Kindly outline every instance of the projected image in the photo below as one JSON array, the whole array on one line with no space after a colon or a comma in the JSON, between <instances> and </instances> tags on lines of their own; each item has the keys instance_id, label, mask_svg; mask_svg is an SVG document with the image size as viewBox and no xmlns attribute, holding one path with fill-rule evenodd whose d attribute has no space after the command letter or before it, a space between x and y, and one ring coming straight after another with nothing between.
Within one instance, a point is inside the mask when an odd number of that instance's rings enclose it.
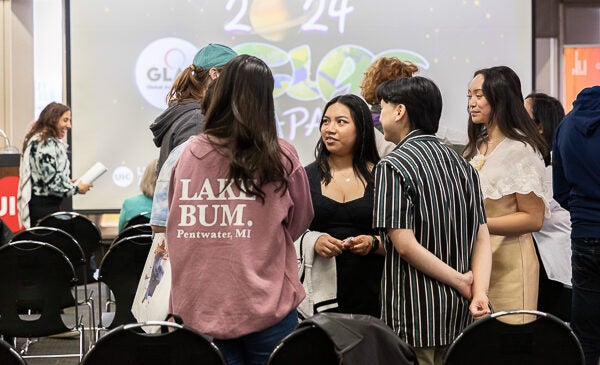
<instances>
[{"instance_id":1,"label":"projected image","mask_svg":"<svg viewBox=\"0 0 600 365\"><path fill-rule=\"evenodd\" d=\"M419 66L419 75L433 79L443 92L444 106L439 137L453 143L463 143L466 139L466 87L476 69L501 64L507 65L519 72L525 93L531 92L531 2L517 0L498 2L439 0L417 3L405 1L313 0L253 0L144 2L132 0L126 2L81 0L70 4L71 46L71 88L74 125L72 130L73 170L76 176L98 160L109 168L109 173L95 183L95 195L74 198L74 209L108 210L118 209L124 198L137 193L139 180L148 161L159 155L148 127L167 106L165 97L178 73L190 65L197 50L209 43L224 43L238 52L260 57L272 68L275 79L276 115L280 137L292 142L305 165L313 160L322 108L333 96L346 93L360 94L360 84L365 71L379 57L396 57Z\"/></svg>"}]
</instances>

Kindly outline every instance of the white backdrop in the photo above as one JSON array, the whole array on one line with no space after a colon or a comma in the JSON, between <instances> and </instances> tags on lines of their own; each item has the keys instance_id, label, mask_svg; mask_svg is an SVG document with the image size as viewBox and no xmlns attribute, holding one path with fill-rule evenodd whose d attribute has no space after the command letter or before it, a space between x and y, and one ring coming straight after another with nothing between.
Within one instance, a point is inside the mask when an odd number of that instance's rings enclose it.
<instances>
[{"instance_id":1,"label":"white backdrop","mask_svg":"<svg viewBox=\"0 0 600 365\"><path fill-rule=\"evenodd\" d=\"M491 1L477 0L431 0L419 2L402 0L155 0L151 1L129 0L79 0L70 2L71 103L73 116L72 142L73 176L77 177L97 161L104 163L110 171L98 180L92 193L73 199L74 209L83 210L119 209L124 198L139 193L138 184L146 164L159 155L147 126L166 108L164 97L179 71L190 64L197 49L211 42L227 44L241 53L253 54L263 59L271 66L276 78L276 110L281 137L294 143L304 164L312 162L322 108L331 97L341 93L359 93L362 76L371 62L381 56L394 56L416 63L421 69L419 74L433 79L443 92L444 106L439 136L457 144L466 141L466 89L475 70L496 65L509 65L520 75L525 95L531 91L532 69L532 1L516 0Z\"/></svg>"}]
</instances>

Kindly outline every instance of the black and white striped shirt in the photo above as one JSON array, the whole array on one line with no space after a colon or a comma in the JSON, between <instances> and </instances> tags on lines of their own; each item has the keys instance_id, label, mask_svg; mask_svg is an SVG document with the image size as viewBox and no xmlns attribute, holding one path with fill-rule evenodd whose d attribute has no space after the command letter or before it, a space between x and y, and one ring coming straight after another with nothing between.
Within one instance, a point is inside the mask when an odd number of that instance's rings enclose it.
<instances>
[{"instance_id":1,"label":"black and white striped shirt","mask_svg":"<svg viewBox=\"0 0 600 365\"><path fill-rule=\"evenodd\" d=\"M373 226L384 231L389 228L412 229L418 242L443 261L461 273L470 269L472 251L480 225L486 222L485 214L478 174L468 162L452 150L439 142L435 136L423 134L419 129L408 134L395 149L377 164L375 172L375 190ZM386 235L385 246L387 251L382 286L382 319L407 343L416 347L423 347L448 345L470 321L468 302L454 289L418 271L401 258Z\"/></svg>"}]
</instances>

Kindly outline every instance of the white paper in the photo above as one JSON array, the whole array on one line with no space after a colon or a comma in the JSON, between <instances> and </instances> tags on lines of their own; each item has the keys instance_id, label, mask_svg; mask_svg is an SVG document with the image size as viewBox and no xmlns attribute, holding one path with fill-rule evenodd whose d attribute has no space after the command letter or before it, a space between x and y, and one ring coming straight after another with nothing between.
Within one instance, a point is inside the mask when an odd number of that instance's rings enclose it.
<instances>
[{"instance_id":1,"label":"white paper","mask_svg":"<svg viewBox=\"0 0 600 365\"><path fill-rule=\"evenodd\" d=\"M81 182L89 184L89 183L93 182L102 175L108 171L107 167L105 166L101 163L100 162L96 162L93 166L88 169L77 181L77 182Z\"/></svg>"}]
</instances>

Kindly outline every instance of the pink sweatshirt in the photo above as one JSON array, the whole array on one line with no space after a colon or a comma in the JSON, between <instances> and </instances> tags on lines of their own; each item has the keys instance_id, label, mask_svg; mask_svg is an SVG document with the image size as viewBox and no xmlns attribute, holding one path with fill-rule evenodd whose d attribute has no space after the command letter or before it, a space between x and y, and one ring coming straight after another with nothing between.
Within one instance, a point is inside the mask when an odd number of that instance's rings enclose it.
<instances>
[{"instance_id":1,"label":"pink sweatshirt","mask_svg":"<svg viewBox=\"0 0 600 365\"><path fill-rule=\"evenodd\" d=\"M313 210L307 177L293 146L280 139L283 151L290 157L292 162L287 191L282 195L270 184L262 187L266 195L264 204L258 199L240 192L233 184L227 185L229 161L208 143L204 134L191 138L173 170L169 188L169 214L166 232L172 271L171 312L181 316L185 324L218 339L229 339L265 329L279 322L304 299L305 294L297 273L297 260L293 243L308 227L313 217ZM285 167L289 169L291 164L282 156Z\"/></svg>"}]
</instances>

